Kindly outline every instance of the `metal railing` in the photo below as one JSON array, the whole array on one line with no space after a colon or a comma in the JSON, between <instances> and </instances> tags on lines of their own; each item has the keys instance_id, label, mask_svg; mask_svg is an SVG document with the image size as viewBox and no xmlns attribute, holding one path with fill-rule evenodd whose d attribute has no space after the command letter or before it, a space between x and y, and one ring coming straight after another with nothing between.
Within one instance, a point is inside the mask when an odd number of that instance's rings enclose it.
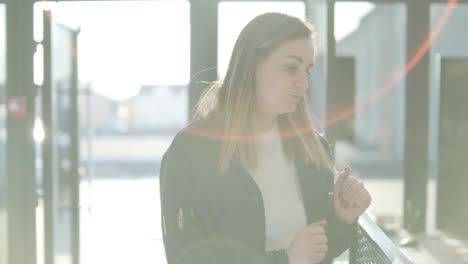
<instances>
[{"instance_id":1,"label":"metal railing","mask_svg":"<svg viewBox=\"0 0 468 264\"><path fill-rule=\"evenodd\" d=\"M358 227L355 240L350 249L349 256L349 264L412 264L413 262L405 255L403 253L372 219L368 213L364 213L360 218L358 222Z\"/></svg>"}]
</instances>

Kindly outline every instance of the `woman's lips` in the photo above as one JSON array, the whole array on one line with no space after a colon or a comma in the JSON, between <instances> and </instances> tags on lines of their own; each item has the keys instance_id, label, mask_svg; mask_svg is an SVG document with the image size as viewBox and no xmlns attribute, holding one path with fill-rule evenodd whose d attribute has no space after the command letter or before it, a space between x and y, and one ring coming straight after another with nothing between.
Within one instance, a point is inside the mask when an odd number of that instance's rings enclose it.
<instances>
[{"instance_id":1,"label":"woman's lips","mask_svg":"<svg viewBox=\"0 0 468 264\"><path fill-rule=\"evenodd\" d=\"M291 98L296 99L294 100L299 100L300 98L300 96L298 95L289 94L288 96Z\"/></svg>"}]
</instances>

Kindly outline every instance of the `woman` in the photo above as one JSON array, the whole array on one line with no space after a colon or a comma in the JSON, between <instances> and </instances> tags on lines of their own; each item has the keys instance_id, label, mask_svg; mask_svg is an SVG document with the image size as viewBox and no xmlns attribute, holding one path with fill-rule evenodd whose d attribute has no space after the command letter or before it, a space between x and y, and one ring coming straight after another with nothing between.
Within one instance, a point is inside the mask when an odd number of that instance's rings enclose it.
<instances>
[{"instance_id":1,"label":"woman","mask_svg":"<svg viewBox=\"0 0 468 264\"><path fill-rule=\"evenodd\" d=\"M167 259L169 264L182 263L283 263L300 264L329 263L349 247L355 231L357 218L370 206L370 195L360 182L351 177L349 167L339 174L335 184L334 179L335 172L328 144L325 139L316 133L308 111L306 92L308 86L309 74L314 63L314 32L312 26L294 17L278 13L267 13L254 18L241 32L236 42L224 81L213 86L201 97L196 114L198 120L178 133L163 159L160 173L162 226Z\"/></svg>"}]
</instances>

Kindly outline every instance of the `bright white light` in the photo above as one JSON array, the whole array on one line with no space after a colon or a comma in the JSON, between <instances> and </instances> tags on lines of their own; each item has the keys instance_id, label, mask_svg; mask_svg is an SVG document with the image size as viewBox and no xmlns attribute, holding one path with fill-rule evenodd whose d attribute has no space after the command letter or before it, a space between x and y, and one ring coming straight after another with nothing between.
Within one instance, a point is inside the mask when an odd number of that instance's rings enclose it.
<instances>
[{"instance_id":1,"label":"bright white light","mask_svg":"<svg viewBox=\"0 0 468 264\"><path fill-rule=\"evenodd\" d=\"M118 110L117 114L119 118L126 119L129 117L129 110L127 106L120 106L118 109Z\"/></svg>"},{"instance_id":2,"label":"bright white light","mask_svg":"<svg viewBox=\"0 0 468 264\"><path fill-rule=\"evenodd\" d=\"M79 37L79 80L92 83L96 92L117 100L125 100L135 95L139 90L141 84L164 85L185 85L189 83L190 73L190 6L188 1L180 1L124 2L82 2L36 3L35 10L52 9L54 19L58 22L73 27L80 26L81 30ZM305 14L305 7L302 1L296 2L220 2L219 7L218 72L221 76L225 73L233 46L240 31L248 21L257 15L266 12L281 12L303 18ZM335 9L336 13L335 35L338 42L352 32L359 26L360 19L374 8L373 4L366 2L338 2ZM34 36L37 41L42 39L42 15L36 15ZM34 82L40 83L38 71Z\"/></svg>"},{"instance_id":3,"label":"bright white light","mask_svg":"<svg viewBox=\"0 0 468 264\"><path fill-rule=\"evenodd\" d=\"M44 69L44 49L42 44L38 44L36 47L36 51L34 54L34 84L38 86L42 86L43 85Z\"/></svg>"},{"instance_id":4,"label":"bright white light","mask_svg":"<svg viewBox=\"0 0 468 264\"><path fill-rule=\"evenodd\" d=\"M353 32L359 27L361 19L375 8L375 4L367 2L337 2L335 5L335 38L337 43Z\"/></svg>"},{"instance_id":5,"label":"bright white light","mask_svg":"<svg viewBox=\"0 0 468 264\"><path fill-rule=\"evenodd\" d=\"M136 79L132 78L125 77L125 73L120 72L116 72L116 75L120 75L121 78L109 76L110 75L97 76L95 80L92 81L93 85L92 86L93 90L98 94L108 97L113 100L119 101L123 101L136 95L139 91L141 87L141 83L138 83Z\"/></svg>"},{"instance_id":6,"label":"bright white light","mask_svg":"<svg viewBox=\"0 0 468 264\"><path fill-rule=\"evenodd\" d=\"M235 42L243 27L251 20L255 17L263 13L270 12L279 12L305 19L305 7L304 2L245 2L244 1L238 2L229 1L231 2L222 2L219 4L218 35L218 75L222 76L226 73L228 64Z\"/></svg>"},{"instance_id":7,"label":"bright white light","mask_svg":"<svg viewBox=\"0 0 468 264\"><path fill-rule=\"evenodd\" d=\"M42 121L40 118L36 118L34 124L33 137L35 141L35 142L39 143L43 142L43 141L45 137L45 133Z\"/></svg>"},{"instance_id":8,"label":"bright white light","mask_svg":"<svg viewBox=\"0 0 468 264\"><path fill-rule=\"evenodd\" d=\"M57 3L53 2L39 1L34 4L34 30L33 34L35 42L41 42L43 41L44 27L44 11L48 11L55 12L55 9L57 5Z\"/></svg>"},{"instance_id":9,"label":"bright white light","mask_svg":"<svg viewBox=\"0 0 468 264\"><path fill-rule=\"evenodd\" d=\"M190 6L188 1L155 1L151 2L139 1L124 1L120 2L66 2L58 3L56 18L65 24L75 27L80 25L79 44L79 79L84 82L90 82L94 91L100 94L116 100L125 100L134 96L138 93L141 85L185 85L189 83L190 73Z\"/></svg>"}]
</instances>

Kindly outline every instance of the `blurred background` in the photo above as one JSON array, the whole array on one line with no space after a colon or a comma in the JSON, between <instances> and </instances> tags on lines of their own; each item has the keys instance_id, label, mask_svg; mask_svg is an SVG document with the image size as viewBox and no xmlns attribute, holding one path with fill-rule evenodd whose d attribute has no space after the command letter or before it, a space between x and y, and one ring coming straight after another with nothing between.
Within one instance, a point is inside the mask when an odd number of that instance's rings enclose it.
<instances>
[{"instance_id":1,"label":"blurred background","mask_svg":"<svg viewBox=\"0 0 468 264\"><path fill-rule=\"evenodd\" d=\"M334 148L338 171L350 163L354 175L366 184L374 200L368 212L375 227L363 229L375 250L387 255L388 260L368 262L345 252L335 263L468 263L468 175L463 166L468 158L468 0L400 0L346 1L337 0L269 1L196 0L112 1L68 1L0 0L0 264L31 264L166 263L160 225L159 170L161 159L176 133L190 122L193 108L207 84L224 76L235 40L246 23L261 13L275 11L306 19L315 25L317 33L316 63L310 80L311 109ZM399 262L388 254L405 254L411 262ZM390 252L388 243L377 238L381 231L393 243Z\"/></svg>"}]
</instances>

